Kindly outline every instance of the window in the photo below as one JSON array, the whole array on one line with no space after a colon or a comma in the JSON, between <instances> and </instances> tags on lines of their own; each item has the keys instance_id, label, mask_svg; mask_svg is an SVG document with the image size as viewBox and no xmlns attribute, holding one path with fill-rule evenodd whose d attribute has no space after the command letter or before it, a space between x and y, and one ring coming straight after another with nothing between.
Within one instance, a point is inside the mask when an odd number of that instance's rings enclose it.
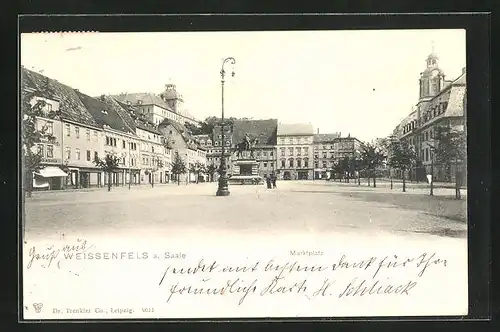
<instances>
[{"instance_id":1,"label":"window","mask_svg":"<svg viewBox=\"0 0 500 332\"><path fill-rule=\"evenodd\" d=\"M293 144L293 139L291 138L289 138L288 141L289 144Z\"/></svg>"},{"instance_id":2,"label":"window","mask_svg":"<svg viewBox=\"0 0 500 332\"><path fill-rule=\"evenodd\" d=\"M270 156L273 156L273 151L270 151Z\"/></svg>"},{"instance_id":3,"label":"window","mask_svg":"<svg viewBox=\"0 0 500 332\"><path fill-rule=\"evenodd\" d=\"M80 149L76 148L75 150L75 154L76 158L74 159L79 160L80 160Z\"/></svg>"},{"instance_id":4,"label":"window","mask_svg":"<svg viewBox=\"0 0 500 332\"><path fill-rule=\"evenodd\" d=\"M122 148L125 149L126 148L126 144L125 140L122 140Z\"/></svg>"},{"instance_id":5,"label":"window","mask_svg":"<svg viewBox=\"0 0 500 332\"><path fill-rule=\"evenodd\" d=\"M47 113L50 113L52 110L52 105L47 103L46 105L46 109Z\"/></svg>"},{"instance_id":6,"label":"window","mask_svg":"<svg viewBox=\"0 0 500 332\"><path fill-rule=\"evenodd\" d=\"M107 135L106 138L106 145L110 145L110 139Z\"/></svg>"},{"instance_id":7,"label":"window","mask_svg":"<svg viewBox=\"0 0 500 332\"><path fill-rule=\"evenodd\" d=\"M226 141L226 146L230 146L231 144L231 142L230 141Z\"/></svg>"},{"instance_id":8,"label":"window","mask_svg":"<svg viewBox=\"0 0 500 332\"><path fill-rule=\"evenodd\" d=\"M293 155L294 148L293 150L293 148L289 148L289 155Z\"/></svg>"},{"instance_id":9,"label":"window","mask_svg":"<svg viewBox=\"0 0 500 332\"><path fill-rule=\"evenodd\" d=\"M70 134L70 124L66 124L65 127L66 132L66 136L68 136L69 138Z\"/></svg>"},{"instance_id":10,"label":"window","mask_svg":"<svg viewBox=\"0 0 500 332\"><path fill-rule=\"evenodd\" d=\"M46 125L46 131L47 133L52 135L53 133L53 123L51 122L47 122Z\"/></svg>"},{"instance_id":11,"label":"window","mask_svg":"<svg viewBox=\"0 0 500 332\"><path fill-rule=\"evenodd\" d=\"M79 138L80 137L79 132L79 127L75 126L75 134L76 138Z\"/></svg>"},{"instance_id":12,"label":"window","mask_svg":"<svg viewBox=\"0 0 500 332\"><path fill-rule=\"evenodd\" d=\"M299 156L301 155L301 149L302 148L298 147L296 149L296 155Z\"/></svg>"},{"instance_id":13,"label":"window","mask_svg":"<svg viewBox=\"0 0 500 332\"><path fill-rule=\"evenodd\" d=\"M327 168L327 163L328 162L324 161L322 163L323 168Z\"/></svg>"},{"instance_id":14,"label":"window","mask_svg":"<svg viewBox=\"0 0 500 332\"><path fill-rule=\"evenodd\" d=\"M286 166L285 164L285 160L283 160L285 159L281 160L281 168L285 168Z\"/></svg>"},{"instance_id":15,"label":"window","mask_svg":"<svg viewBox=\"0 0 500 332\"><path fill-rule=\"evenodd\" d=\"M53 145L47 145L47 158L53 158Z\"/></svg>"},{"instance_id":16,"label":"window","mask_svg":"<svg viewBox=\"0 0 500 332\"><path fill-rule=\"evenodd\" d=\"M292 167L290 168L294 167L294 160L293 159L289 159L289 167Z\"/></svg>"},{"instance_id":17,"label":"window","mask_svg":"<svg viewBox=\"0 0 500 332\"><path fill-rule=\"evenodd\" d=\"M98 159L98 152L96 151L94 151L94 159Z\"/></svg>"},{"instance_id":18,"label":"window","mask_svg":"<svg viewBox=\"0 0 500 332\"><path fill-rule=\"evenodd\" d=\"M267 157L267 151L263 151L262 154L263 157Z\"/></svg>"},{"instance_id":19,"label":"window","mask_svg":"<svg viewBox=\"0 0 500 332\"><path fill-rule=\"evenodd\" d=\"M66 147L65 152L66 150L66 159L70 160L71 158L71 149L70 147Z\"/></svg>"},{"instance_id":20,"label":"window","mask_svg":"<svg viewBox=\"0 0 500 332\"><path fill-rule=\"evenodd\" d=\"M215 141L215 146L218 146L219 145L219 141Z\"/></svg>"},{"instance_id":21,"label":"window","mask_svg":"<svg viewBox=\"0 0 500 332\"><path fill-rule=\"evenodd\" d=\"M327 153L325 152L323 152L322 156L323 158L327 158Z\"/></svg>"},{"instance_id":22,"label":"window","mask_svg":"<svg viewBox=\"0 0 500 332\"><path fill-rule=\"evenodd\" d=\"M37 150L38 154L41 154L39 155L44 156L44 145L42 144L37 144Z\"/></svg>"},{"instance_id":23,"label":"window","mask_svg":"<svg viewBox=\"0 0 500 332\"><path fill-rule=\"evenodd\" d=\"M319 158L319 154L317 153L315 153L314 158L317 159Z\"/></svg>"},{"instance_id":24,"label":"window","mask_svg":"<svg viewBox=\"0 0 500 332\"><path fill-rule=\"evenodd\" d=\"M263 165L263 167L267 167L267 162L264 162Z\"/></svg>"},{"instance_id":25,"label":"window","mask_svg":"<svg viewBox=\"0 0 500 332\"><path fill-rule=\"evenodd\" d=\"M273 162L270 162L270 167L273 168L274 166Z\"/></svg>"},{"instance_id":26,"label":"window","mask_svg":"<svg viewBox=\"0 0 500 332\"><path fill-rule=\"evenodd\" d=\"M297 167L299 168L303 166L301 165L302 163L301 159L297 159Z\"/></svg>"},{"instance_id":27,"label":"window","mask_svg":"<svg viewBox=\"0 0 500 332\"><path fill-rule=\"evenodd\" d=\"M428 161L429 159L429 150L427 147L425 150L425 161Z\"/></svg>"},{"instance_id":28,"label":"window","mask_svg":"<svg viewBox=\"0 0 500 332\"><path fill-rule=\"evenodd\" d=\"M91 161L91 152L92 151L88 150L87 149L86 154L87 161Z\"/></svg>"},{"instance_id":29,"label":"window","mask_svg":"<svg viewBox=\"0 0 500 332\"><path fill-rule=\"evenodd\" d=\"M87 141L90 141L91 134L90 133L90 129L86 129L86 137Z\"/></svg>"},{"instance_id":30,"label":"window","mask_svg":"<svg viewBox=\"0 0 500 332\"><path fill-rule=\"evenodd\" d=\"M308 165L308 158L304 158L304 167L306 168L310 167Z\"/></svg>"},{"instance_id":31,"label":"window","mask_svg":"<svg viewBox=\"0 0 500 332\"><path fill-rule=\"evenodd\" d=\"M282 157L285 156L285 148L280 148L280 154Z\"/></svg>"},{"instance_id":32,"label":"window","mask_svg":"<svg viewBox=\"0 0 500 332\"><path fill-rule=\"evenodd\" d=\"M319 168L319 163L317 162L315 162L315 168Z\"/></svg>"}]
</instances>

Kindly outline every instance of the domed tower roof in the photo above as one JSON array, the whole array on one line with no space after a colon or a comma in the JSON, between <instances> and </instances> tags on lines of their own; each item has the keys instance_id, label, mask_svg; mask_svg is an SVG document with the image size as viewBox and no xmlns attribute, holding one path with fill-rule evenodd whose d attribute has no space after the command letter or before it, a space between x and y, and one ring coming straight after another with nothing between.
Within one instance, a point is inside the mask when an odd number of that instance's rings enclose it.
<instances>
[{"instance_id":1,"label":"domed tower roof","mask_svg":"<svg viewBox=\"0 0 500 332\"><path fill-rule=\"evenodd\" d=\"M162 99L167 100L178 100L182 101L182 95L179 94L176 90L176 85L171 83L169 83L165 85L165 90L161 95Z\"/></svg>"}]
</instances>

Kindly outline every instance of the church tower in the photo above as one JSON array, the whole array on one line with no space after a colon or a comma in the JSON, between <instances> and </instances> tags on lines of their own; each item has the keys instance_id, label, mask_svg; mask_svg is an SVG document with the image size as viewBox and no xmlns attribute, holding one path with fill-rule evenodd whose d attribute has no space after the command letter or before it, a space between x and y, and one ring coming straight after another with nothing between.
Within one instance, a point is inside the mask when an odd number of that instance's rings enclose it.
<instances>
[{"instance_id":1,"label":"church tower","mask_svg":"<svg viewBox=\"0 0 500 332\"><path fill-rule=\"evenodd\" d=\"M435 52L433 43L432 48L432 52L428 56L426 60L426 68L420 75L420 90L419 99L421 100L431 98L437 95L441 91L444 86L445 78L443 71L439 68L438 63L439 58Z\"/></svg>"},{"instance_id":2,"label":"church tower","mask_svg":"<svg viewBox=\"0 0 500 332\"><path fill-rule=\"evenodd\" d=\"M176 85L171 83L165 84L165 88L164 92L160 94L160 97L172 108L175 113L180 113L182 106L183 100L182 95L179 94L176 90Z\"/></svg>"}]
</instances>

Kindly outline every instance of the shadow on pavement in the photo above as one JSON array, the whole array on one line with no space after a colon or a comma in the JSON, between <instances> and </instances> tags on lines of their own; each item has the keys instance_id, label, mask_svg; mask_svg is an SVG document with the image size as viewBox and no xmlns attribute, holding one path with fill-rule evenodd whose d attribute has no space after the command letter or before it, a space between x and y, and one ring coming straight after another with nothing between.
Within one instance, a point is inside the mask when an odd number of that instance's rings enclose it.
<instances>
[{"instance_id":1,"label":"shadow on pavement","mask_svg":"<svg viewBox=\"0 0 500 332\"><path fill-rule=\"evenodd\" d=\"M439 236L443 237L458 238L466 238L467 236L467 230L454 230L447 228L441 228L441 229L419 230L398 230L398 232L414 233L421 234L426 234Z\"/></svg>"}]
</instances>

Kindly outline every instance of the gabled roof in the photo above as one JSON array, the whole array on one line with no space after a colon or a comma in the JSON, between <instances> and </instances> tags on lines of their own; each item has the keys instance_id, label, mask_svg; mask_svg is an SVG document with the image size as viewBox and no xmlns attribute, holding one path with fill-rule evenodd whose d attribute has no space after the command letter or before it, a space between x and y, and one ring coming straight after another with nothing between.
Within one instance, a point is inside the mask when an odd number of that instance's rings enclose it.
<instances>
[{"instance_id":1,"label":"gabled roof","mask_svg":"<svg viewBox=\"0 0 500 332\"><path fill-rule=\"evenodd\" d=\"M97 126L96 122L92 116L83 104L74 89L57 81L25 68L21 68L21 83L24 83L40 92L40 93L45 94L49 99L56 98L59 100L60 104L59 108L61 112L61 117L64 119L80 123L84 125Z\"/></svg>"},{"instance_id":2,"label":"gabled roof","mask_svg":"<svg viewBox=\"0 0 500 332\"><path fill-rule=\"evenodd\" d=\"M243 141L246 133L252 139L257 139L258 141L257 145L276 145L276 136L278 121L277 119L255 120L238 119L234 120L232 128L232 136L233 142L238 143Z\"/></svg>"},{"instance_id":3,"label":"gabled roof","mask_svg":"<svg viewBox=\"0 0 500 332\"><path fill-rule=\"evenodd\" d=\"M88 111L93 117L98 124L102 127L106 125L115 130L121 131L127 133L131 133L135 135L135 128L131 128L121 117L116 111L116 110L103 100L96 99L77 91L75 92Z\"/></svg>"},{"instance_id":4,"label":"gabled roof","mask_svg":"<svg viewBox=\"0 0 500 332\"><path fill-rule=\"evenodd\" d=\"M314 129L311 123L297 123L293 124L279 124L278 126L277 135L313 135L314 133Z\"/></svg>"},{"instance_id":5,"label":"gabled roof","mask_svg":"<svg viewBox=\"0 0 500 332\"><path fill-rule=\"evenodd\" d=\"M172 112L175 112L170 106L157 95L152 93L126 93L122 94L116 95L111 96L118 101L124 103L130 102L133 105L139 105L139 101L141 101L143 105L154 105L163 108Z\"/></svg>"},{"instance_id":6,"label":"gabled roof","mask_svg":"<svg viewBox=\"0 0 500 332\"><path fill-rule=\"evenodd\" d=\"M167 126L171 126L172 127L180 134L184 141L188 146L188 147L192 149L196 149L199 148L194 137L190 135L186 127L183 125L175 121L168 119L164 119L159 125L159 127Z\"/></svg>"},{"instance_id":7,"label":"gabled roof","mask_svg":"<svg viewBox=\"0 0 500 332\"><path fill-rule=\"evenodd\" d=\"M336 139L340 137L340 133L336 133L332 134L315 134L313 137L313 142L316 143L327 143L332 142Z\"/></svg>"},{"instance_id":8,"label":"gabled roof","mask_svg":"<svg viewBox=\"0 0 500 332\"><path fill-rule=\"evenodd\" d=\"M128 105L124 103L117 101L113 98L109 97L111 99L122 109L122 115L124 111L127 115L126 119L127 118L131 118L130 119L135 127L158 135L162 135L155 124L147 120L142 113L140 113L136 107L132 105Z\"/></svg>"}]
</instances>

